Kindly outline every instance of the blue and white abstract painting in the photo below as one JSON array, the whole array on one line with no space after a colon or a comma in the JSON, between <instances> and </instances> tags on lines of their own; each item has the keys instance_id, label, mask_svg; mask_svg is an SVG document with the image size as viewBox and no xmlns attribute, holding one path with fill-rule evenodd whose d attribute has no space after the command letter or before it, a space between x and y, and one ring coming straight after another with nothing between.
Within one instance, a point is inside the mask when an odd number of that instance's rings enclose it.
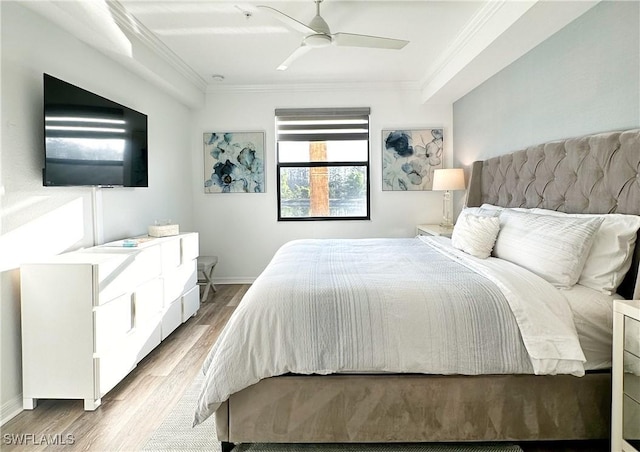
<instances>
[{"instance_id":1,"label":"blue and white abstract painting","mask_svg":"<svg viewBox=\"0 0 640 452\"><path fill-rule=\"evenodd\" d=\"M204 185L205 193L261 193L265 192L264 181L264 132L212 132L203 134L204 156Z\"/></svg>"},{"instance_id":2,"label":"blue and white abstract painting","mask_svg":"<svg viewBox=\"0 0 640 452\"><path fill-rule=\"evenodd\" d=\"M383 190L401 191L432 190L434 169L443 168L443 128L432 128L430 129L408 130L382 130L382 164Z\"/></svg>"}]
</instances>

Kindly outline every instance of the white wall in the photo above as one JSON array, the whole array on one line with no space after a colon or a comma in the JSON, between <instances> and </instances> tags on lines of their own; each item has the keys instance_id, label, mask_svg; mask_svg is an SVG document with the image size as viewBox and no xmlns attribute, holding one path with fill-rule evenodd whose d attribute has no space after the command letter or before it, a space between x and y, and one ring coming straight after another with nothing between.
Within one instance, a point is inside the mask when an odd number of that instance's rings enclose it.
<instances>
[{"instance_id":1,"label":"white wall","mask_svg":"<svg viewBox=\"0 0 640 452\"><path fill-rule=\"evenodd\" d=\"M2 421L21 408L21 369L19 263L41 256L89 246L94 244L91 188L43 188L41 172L43 162L42 73L46 72L147 114L149 127L149 188L141 189L114 188L97 190L99 230L105 241L146 233L146 226L159 218L170 218L180 223L182 230L193 230L191 186L192 112L185 106L108 58L23 6L12 2L0 2L2 24L1 61L2 138L0 152L1 183L5 195L0 194L1 216L0 256L1 386Z\"/></svg>"},{"instance_id":2,"label":"white wall","mask_svg":"<svg viewBox=\"0 0 640 452\"><path fill-rule=\"evenodd\" d=\"M640 127L640 2L617 2L608 1L600 3L478 87L453 104L455 159L457 165L469 165L475 160L480 160L549 141L607 131Z\"/></svg>"},{"instance_id":3,"label":"white wall","mask_svg":"<svg viewBox=\"0 0 640 452\"><path fill-rule=\"evenodd\" d=\"M202 254L218 255L219 262L214 275L217 280L227 282L250 282L262 271L277 249L287 241L299 238L402 237L415 236L415 225L421 223L439 223L442 215L442 192L404 192L382 191L381 156L381 130L391 128L416 128L432 126L444 127L445 165L449 166L452 159L451 105L421 105L419 91L346 89L337 88L329 90L320 88L306 91L301 88L288 90L280 89L257 91L222 91L208 93L205 107L195 122L194 135L201 137L203 132L244 131L266 131L265 167L266 192L259 194L205 194L203 188L204 177L202 141L193 147L193 170L194 226L200 233ZM274 117L275 108L307 108L312 107L371 107L370 132L371 221L323 221L277 222L277 211Z\"/></svg>"}]
</instances>

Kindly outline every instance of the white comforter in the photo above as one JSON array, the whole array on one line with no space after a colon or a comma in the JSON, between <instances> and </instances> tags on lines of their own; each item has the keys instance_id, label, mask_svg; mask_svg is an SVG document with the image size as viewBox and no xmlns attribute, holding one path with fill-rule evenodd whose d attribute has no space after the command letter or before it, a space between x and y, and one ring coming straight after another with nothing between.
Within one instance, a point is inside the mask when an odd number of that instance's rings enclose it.
<instances>
[{"instance_id":1,"label":"white comforter","mask_svg":"<svg viewBox=\"0 0 640 452\"><path fill-rule=\"evenodd\" d=\"M524 373L584 375L584 359L568 303L558 290L536 275L508 262L493 258L481 260L452 248L449 239L438 237L420 237L413 239L302 240L287 243L278 251L269 265L253 284L221 333L202 367L205 376L194 420L195 425L210 416L230 395L266 378L287 373L322 374L345 372L386 372L460 374Z\"/></svg>"}]
</instances>

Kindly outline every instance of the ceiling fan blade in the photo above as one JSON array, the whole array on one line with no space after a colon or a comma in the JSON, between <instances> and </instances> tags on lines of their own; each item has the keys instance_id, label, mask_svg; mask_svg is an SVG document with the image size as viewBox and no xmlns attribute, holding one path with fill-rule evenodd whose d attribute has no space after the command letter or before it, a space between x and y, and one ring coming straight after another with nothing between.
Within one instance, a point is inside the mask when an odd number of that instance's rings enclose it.
<instances>
[{"instance_id":1,"label":"ceiling fan blade","mask_svg":"<svg viewBox=\"0 0 640 452\"><path fill-rule=\"evenodd\" d=\"M266 11L282 22L288 27L300 32L304 34L313 34L317 32L305 24L289 16L274 8L268 6L262 5L258 5L256 7Z\"/></svg>"},{"instance_id":2,"label":"ceiling fan blade","mask_svg":"<svg viewBox=\"0 0 640 452\"><path fill-rule=\"evenodd\" d=\"M283 71L287 69L291 64L292 62L308 52L314 48L303 44L294 51L284 62L279 65L277 69Z\"/></svg>"},{"instance_id":3,"label":"ceiling fan blade","mask_svg":"<svg viewBox=\"0 0 640 452\"><path fill-rule=\"evenodd\" d=\"M394 49L398 50L401 49L409 43L409 41L390 38L381 37L357 34L343 33L339 32L332 35L333 41L335 45L342 46L365 47L387 49Z\"/></svg>"}]
</instances>

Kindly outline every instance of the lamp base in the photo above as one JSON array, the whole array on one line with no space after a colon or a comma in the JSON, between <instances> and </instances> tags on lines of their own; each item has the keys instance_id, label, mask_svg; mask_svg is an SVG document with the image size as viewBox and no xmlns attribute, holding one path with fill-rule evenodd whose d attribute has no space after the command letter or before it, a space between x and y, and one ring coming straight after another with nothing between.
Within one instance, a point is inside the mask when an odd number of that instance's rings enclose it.
<instances>
[{"instance_id":1,"label":"lamp base","mask_svg":"<svg viewBox=\"0 0 640 452\"><path fill-rule=\"evenodd\" d=\"M438 225L444 229L452 229L454 225L452 221L451 206L451 194L449 190L445 190L443 198L443 213L442 222Z\"/></svg>"}]
</instances>

